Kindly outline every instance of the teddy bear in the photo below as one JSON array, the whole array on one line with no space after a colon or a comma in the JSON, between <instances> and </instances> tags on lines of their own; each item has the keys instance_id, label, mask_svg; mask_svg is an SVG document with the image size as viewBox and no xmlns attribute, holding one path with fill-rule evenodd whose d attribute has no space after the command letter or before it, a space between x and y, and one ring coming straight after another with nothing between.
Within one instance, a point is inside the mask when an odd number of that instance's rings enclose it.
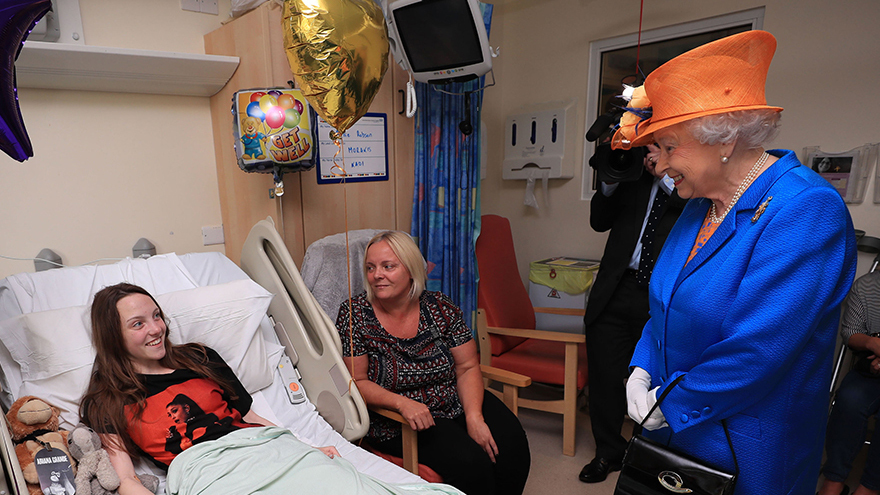
<instances>
[{"instance_id":1,"label":"teddy bear","mask_svg":"<svg viewBox=\"0 0 880 495\"><path fill-rule=\"evenodd\" d=\"M75 479L77 495L104 495L116 492L120 484L120 480L111 463L108 454L102 447L100 436L90 428L81 424L68 434L68 446L71 454L78 462L78 470ZM155 493L159 484L158 478L150 474L142 474L137 476L140 482L151 492Z\"/></svg>"},{"instance_id":2,"label":"teddy bear","mask_svg":"<svg viewBox=\"0 0 880 495\"><path fill-rule=\"evenodd\" d=\"M73 457L77 460L78 470L75 478L76 490L78 494L85 495L101 494L116 490L120 484L120 480L110 461L108 453L103 449L99 435L90 428L84 425L78 425L68 436L68 447ZM93 490L93 480L97 482L96 490Z\"/></svg>"},{"instance_id":3,"label":"teddy bear","mask_svg":"<svg viewBox=\"0 0 880 495\"><path fill-rule=\"evenodd\" d=\"M70 459L70 454L67 448L67 436L68 432L59 430L59 409L34 396L23 396L13 403L6 415L7 422L15 447L16 455L31 495L42 495L39 479L34 461L35 455L47 445L62 450ZM74 471L75 467L71 466Z\"/></svg>"}]
</instances>

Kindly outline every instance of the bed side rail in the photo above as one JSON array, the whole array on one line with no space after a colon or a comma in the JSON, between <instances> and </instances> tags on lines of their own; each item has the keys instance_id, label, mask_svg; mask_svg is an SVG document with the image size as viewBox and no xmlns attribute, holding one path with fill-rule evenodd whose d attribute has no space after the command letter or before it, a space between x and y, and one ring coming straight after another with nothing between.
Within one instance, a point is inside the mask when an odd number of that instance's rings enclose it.
<instances>
[{"instance_id":1,"label":"bed side rail","mask_svg":"<svg viewBox=\"0 0 880 495\"><path fill-rule=\"evenodd\" d=\"M274 319L276 332L281 342L288 350L302 377L302 383L307 395L324 419L345 438L350 441L362 438L370 427L367 406L352 381L341 356L341 341L335 326L307 288L271 218L257 223L251 230L242 248L241 267L253 280L275 295L269 307L269 314Z\"/></svg>"},{"instance_id":2,"label":"bed side rail","mask_svg":"<svg viewBox=\"0 0 880 495\"><path fill-rule=\"evenodd\" d=\"M18 462L5 414L0 414L0 453L3 465L0 469L0 477L5 478L0 485L0 490L8 489L10 494L17 495L27 495L29 492L22 470Z\"/></svg>"}]
</instances>

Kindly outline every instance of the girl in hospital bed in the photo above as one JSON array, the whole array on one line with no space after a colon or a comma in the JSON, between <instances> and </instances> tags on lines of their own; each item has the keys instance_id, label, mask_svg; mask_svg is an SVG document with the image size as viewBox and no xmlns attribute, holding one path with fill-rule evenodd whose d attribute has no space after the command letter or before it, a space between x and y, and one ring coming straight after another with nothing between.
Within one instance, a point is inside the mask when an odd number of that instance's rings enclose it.
<instances>
[{"instance_id":1,"label":"girl in hospital bed","mask_svg":"<svg viewBox=\"0 0 880 495\"><path fill-rule=\"evenodd\" d=\"M123 283L103 289L96 294L91 309L92 332L96 355L92 376L81 406L81 419L102 435L102 441L121 480L119 495L150 493L135 478L133 459L144 457L167 470L166 489L167 494L209 493L214 494L289 494L294 488L298 493L392 494L428 493L461 494L450 486L433 484L391 485L360 473L332 447L316 449L302 443L289 431L274 425L251 410L252 399L232 371L214 350L199 344L172 345L167 339L168 331L164 314L152 296L140 287Z\"/></svg>"}]
</instances>

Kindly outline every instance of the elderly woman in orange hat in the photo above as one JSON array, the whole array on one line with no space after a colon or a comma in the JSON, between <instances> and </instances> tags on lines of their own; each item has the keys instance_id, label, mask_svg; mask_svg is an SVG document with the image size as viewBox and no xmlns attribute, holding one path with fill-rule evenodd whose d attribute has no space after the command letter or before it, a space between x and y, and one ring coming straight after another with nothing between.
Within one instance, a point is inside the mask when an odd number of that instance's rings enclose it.
<instances>
[{"instance_id":1,"label":"elderly woman in orange hat","mask_svg":"<svg viewBox=\"0 0 880 495\"><path fill-rule=\"evenodd\" d=\"M738 472L735 494L813 494L821 461L831 369L840 305L852 282L856 266L855 236L850 216L841 196L823 179L799 162L792 150L765 150L763 145L776 135L781 108L766 105L764 91L766 76L776 45L775 37L763 31L748 31L698 47L657 68L635 92L642 100L642 108L632 108L634 119L623 119L612 143L616 149L656 143L661 148L655 170L672 178L681 197L690 199L660 254L649 285L650 317L630 363L633 370L627 385L628 412L633 419L640 422L665 390L669 393L645 423L646 436L726 470Z\"/></svg>"}]
</instances>

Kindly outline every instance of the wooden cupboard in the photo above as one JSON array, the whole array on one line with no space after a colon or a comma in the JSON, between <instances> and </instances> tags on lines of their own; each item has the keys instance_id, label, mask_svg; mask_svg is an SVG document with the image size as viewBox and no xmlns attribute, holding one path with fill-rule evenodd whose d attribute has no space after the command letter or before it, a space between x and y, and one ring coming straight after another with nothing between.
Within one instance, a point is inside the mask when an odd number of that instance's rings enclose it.
<instances>
[{"instance_id":1,"label":"wooden cupboard","mask_svg":"<svg viewBox=\"0 0 880 495\"><path fill-rule=\"evenodd\" d=\"M308 245L325 236L351 230L368 228L410 230L414 177L414 121L399 113L403 108L402 91L409 77L392 61L369 111L387 114L389 175L387 181L328 184L317 184L317 169L284 175L285 195L272 199L270 191L275 190L271 174L244 173L238 166L234 150L233 121L231 110L233 94L241 89L289 87L292 76L283 45L280 5L271 1L205 35L206 54L238 56L240 65L224 88L210 99L219 192L225 239L226 256L239 264L242 246L251 227L258 221L271 215L296 264L300 264ZM343 196L347 196L347 216L343 206Z\"/></svg>"}]
</instances>

